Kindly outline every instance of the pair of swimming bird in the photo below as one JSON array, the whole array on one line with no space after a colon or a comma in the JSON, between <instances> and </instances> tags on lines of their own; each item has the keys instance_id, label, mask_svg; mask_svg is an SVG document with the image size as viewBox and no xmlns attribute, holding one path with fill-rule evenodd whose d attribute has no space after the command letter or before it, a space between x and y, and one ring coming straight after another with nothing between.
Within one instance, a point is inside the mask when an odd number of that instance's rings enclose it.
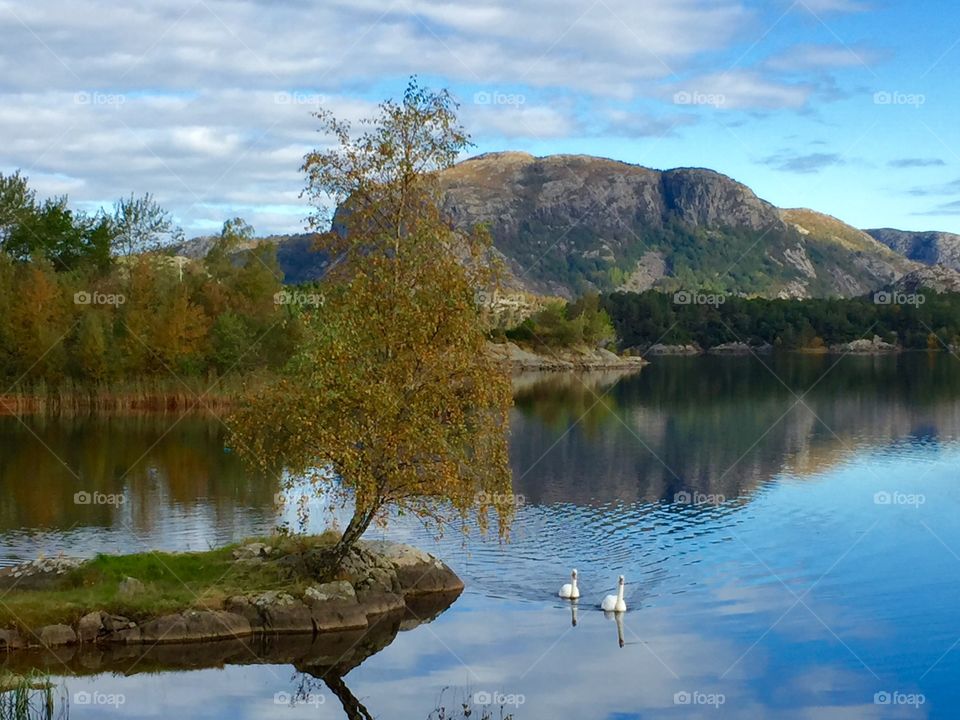
<instances>
[{"instance_id":1,"label":"pair of swimming bird","mask_svg":"<svg viewBox=\"0 0 960 720\"><path fill-rule=\"evenodd\" d=\"M618 579L618 590L616 595L606 595L600 605L602 611L620 613L626 612L626 604L624 599L625 579L621 574ZM578 577L576 569L573 569L571 575L571 582L563 585L560 589L558 594L560 598L569 599L579 599L580 593L577 582Z\"/></svg>"}]
</instances>

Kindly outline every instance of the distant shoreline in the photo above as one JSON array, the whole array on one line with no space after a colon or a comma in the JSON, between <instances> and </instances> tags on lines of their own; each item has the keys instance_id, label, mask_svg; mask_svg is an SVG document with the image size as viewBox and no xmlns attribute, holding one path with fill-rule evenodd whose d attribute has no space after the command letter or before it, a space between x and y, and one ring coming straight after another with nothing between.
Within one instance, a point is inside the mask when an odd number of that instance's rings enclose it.
<instances>
[{"instance_id":1,"label":"distant shoreline","mask_svg":"<svg viewBox=\"0 0 960 720\"><path fill-rule=\"evenodd\" d=\"M700 357L704 356L721 357L734 357L780 355L840 356L844 355L863 356L892 356L908 354L952 354L957 352L957 348L914 349L897 346L888 348L859 348L848 343L843 345L818 348L796 348L786 349L756 346L736 350L685 346L664 346L656 350L643 350L644 357L651 358L654 363L657 357Z\"/></svg>"},{"instance_id":2,"label":"distant shoreline","mask_svg":"<svg viewBox=\"0 0 960 720\"><path fill-rule=\"evenodd\" d=\"M639 370L649 364L648 360L638 356L622 356L603 349L579 348L523 348L512 342L504 343L488 343L488 350L497 359L509 364L512 371L516 372L602 370Z\"/></svg>"}]
</instances>

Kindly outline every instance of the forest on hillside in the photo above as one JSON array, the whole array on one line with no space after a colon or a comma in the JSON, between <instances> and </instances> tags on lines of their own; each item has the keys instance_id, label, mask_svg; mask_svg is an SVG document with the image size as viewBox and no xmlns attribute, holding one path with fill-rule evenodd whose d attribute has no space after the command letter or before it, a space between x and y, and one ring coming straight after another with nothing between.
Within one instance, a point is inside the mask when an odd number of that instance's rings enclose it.
<instances>
[{"instance_id":1,"label":"forest on hillside","mask_svg":"<svg viewBox=\"0 0 960 720\"><path fill-rule=\"evenodd\" d=\"M705 349L726 343L742 342L752 345L768 344L785 350L816 349L879 336L884 341L906 349L945 349L960 343L960 294L925 292L912 293L882 292L866 297L847 299L771 299L699 294L707 302L694 302L698 294L685 292L681 303L676 296L654 291L642 293L615 293L603 296L601 303L612 321L621 348L645 347L654 344L696 344Z\"/></svg>"}]
</instances>

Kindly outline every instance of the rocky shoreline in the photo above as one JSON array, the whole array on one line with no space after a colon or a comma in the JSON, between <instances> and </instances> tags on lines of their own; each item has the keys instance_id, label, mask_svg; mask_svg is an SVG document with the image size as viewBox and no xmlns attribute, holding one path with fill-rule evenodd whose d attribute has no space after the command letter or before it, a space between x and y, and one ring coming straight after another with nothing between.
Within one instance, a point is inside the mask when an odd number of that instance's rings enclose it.
<instances>
[{"instance_id":1,"label":"rocky shoreline","mask_svg":"<svg viewBox=\"0 0 960 720\"><path fill-rule=\"evenodd\" d=\"M695 356L707 354L714 355L737 355L766 354L773 351L773 347L768 344L752 346L742 342L730 342L710 347L705 349L696 343L676 345L656 344L639 350L644 356Z\"/></svg>"},{"instance_id":2,"label":"rocky shoreline","mask_svg":"<svg viewBox=\"0 0 960 720\"><path fill-rule=\"evenodd\" d=\"M0 629L0 651L47 649L69 646L132 645L205 642L293 634L317 635L323 633L365 629L376 623L377 616L409 610L409 601L431 595L442 596L448 604L463 591L463 582L449 567L436 557L410 546L382 541L360 541L343 562L340 581L312 583L299 595L277 590L230 596L217 603L138 621L101 610L90 610L76 622L51 624L31 629L11 628ZM271 557L273 548L263 543L252 543L241 547L233 554L237 563L283 563L295 565L304 559L290 555ZM34 564L5 571L5 578L29 579L34 587L46 577L66 573L67 567L61 563L38 571ZM135 594L144 588L138 579L129 578L120 584L119 593Z\"/></svg>"},{"instance_id":3,"label":"rocky shoreline","mask_svg":"<svg viewBox=\"0 0 960 720\"><path fill-rule=\"evenodd\" d=\"M875 335L872 339L864 338L845 343L813 348L805 348L777 351L771 344L755 345L739 342L732 342L705 348L697 344L679 344L675 345L657 344L646 347L638 347L633 350L647 357L668 356L690 356L713 355L735 356L740 355L765 355L776 351L798 354L843 354L866 355L884 355L893 353L906 352L902 347L887 342ZM941 348L945 351L955 352L955 348Z\"/></svg>"},{"instance_id":4,"label":"rocky shoreline","mask_svg":"<svg viewBox=\"0 0 960 720\"><path fill-rule=\"evenodd\" d=\"M604 349L578 348L546 349L542 353L523 348L511 342L505 343L488 343L488 350L493 357L510 365L511 370L515 372L538 371L610 370L638 370L649 363L640 356L621 356Z\"/></svg>"}]
</instances>

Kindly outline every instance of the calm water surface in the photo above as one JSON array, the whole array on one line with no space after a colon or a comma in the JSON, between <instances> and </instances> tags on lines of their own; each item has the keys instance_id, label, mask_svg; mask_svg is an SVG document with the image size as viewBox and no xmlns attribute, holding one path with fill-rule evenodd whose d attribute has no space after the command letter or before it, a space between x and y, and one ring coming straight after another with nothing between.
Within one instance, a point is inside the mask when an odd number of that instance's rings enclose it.
<instances>
[{"instance_id":1,"label":"calm water surface","mask_svg":"<svg viewBox=\"0 0 960 720\"><path fill-rule=\"evenodd\" d=\"M70 696L85 691L123 696L124 704L70 707L70 717L344 718L371 717L426 718L436 709L497 696L515 718L960 718L960 522L960 362L946 355L894 358L818 357L661 359L638 375L525 376L518 382L511 440L515 490L524 500L507 545L479 538L437 540L403 521L371 534L417 543L443 556L468 583L463 597L432 622L409 630L333 682L316 681L304 704L276 704L304 683L303 667L276 662L171 672L64 674ZM0 564L51 553L203 548L274 528L276 481L248 473L224 446L225 427L214 418L151 417L102 420L0 420ZM628 612L619 624L595 608L622 572L626 576ZM575 611L554 596L572 567L578 567L583 595ZM120 505L95 504L108 496L123 496ZM75 504L75 493L89 493L91 504Z\"/></svg>"}]
</instances>

